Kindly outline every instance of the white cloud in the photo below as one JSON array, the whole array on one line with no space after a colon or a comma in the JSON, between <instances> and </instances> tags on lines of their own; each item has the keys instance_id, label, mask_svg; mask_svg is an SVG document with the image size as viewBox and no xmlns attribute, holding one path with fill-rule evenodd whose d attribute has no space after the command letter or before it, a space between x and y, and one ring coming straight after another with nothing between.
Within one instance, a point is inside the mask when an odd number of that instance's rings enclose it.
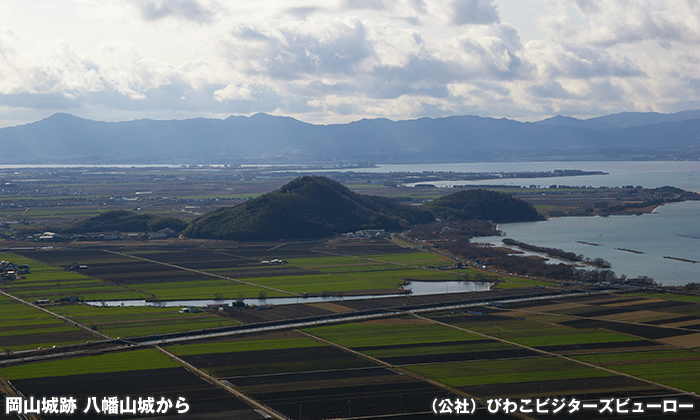
<instances>
[{"instance_id":1,"label":"white cloud","mask_svg":"<svg viewBox=\"0 0 700 420\"><path fill-rule=\"evenodd\" d=\"M247 85L238 85L230 84L224 88L214 91L213 95L215 99L220 102L228 101L233 100L242 100L253 99L252 92L251 88Z\"/></svg>"},{"instance_id":2,"label":"white cloud","mask_svg":"<svg viewBox=\"0 0 700 420\"><path fill-rule=\"evenodd\" d=\"M499 17L492 0L452 0L450 6L452 14L452 22L457 25L472 24L490 24L499 22Z\"/></svg>"},{"instance_id":3,"label":"white cloud","mask_svg":"<svg viewBox=\"0 0 700 420\"><path fill-rule=\"evenodd\" d=\"M540 118L556 113L590 115L629 110L677 111L680 106L700 106L700 6L693 0L334 0L266 0L264 4L234 0L64 0L38 0L32 3L10 0L0 3L0 105L17 119L16 109L36 109L37 120L48 110L73 110L77 115L142 117L170 115L174 117L225 116L229 113L271 112L293 115L308 121L345 121L357 117L407 118L465 113L520 118Z\"/></svg>"},{"instance_id":4,"label":"white cloud","mask_svg":"<svg viewBox=\"0 0 700 420\"><path fill-rule=\"evenodd\" d=\"M216 17L216 13L219 8L217 4L205 4L200 0L137 0L135 3L139 8L144 19L149 20L157 20L171 17L205 23L211 22Z\"/></svg>"}]
</instances>

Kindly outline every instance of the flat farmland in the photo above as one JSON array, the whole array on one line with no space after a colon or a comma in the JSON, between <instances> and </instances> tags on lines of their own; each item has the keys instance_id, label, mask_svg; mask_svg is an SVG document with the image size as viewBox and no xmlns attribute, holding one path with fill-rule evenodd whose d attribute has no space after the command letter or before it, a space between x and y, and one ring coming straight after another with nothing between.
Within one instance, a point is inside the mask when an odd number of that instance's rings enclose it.
<instances>
[{"instance_id":1,"label":"flat farmland","mask_svg":"<svg viewBox=\"0 0 700 420\"><path fill-rule=\"evenodd\" d=\"M73 325L68 324L38 309L23 304L0 294L0 347L4 352L23 350L32 348L57 346L90 340L94 340L96 336Z\"/></svg>"},{"instance_id":2,"label":"flat farmland","mask_svg":"<svg viewBox=\"0 0 700 420\"><path fill-rule=\"evenodd\" d=\"M395 243L387 241L383 239L373 239L369 240L332 240L319 245L316 249L334 254L356 256L365 256L369 255L374 256L389 254L401 254L405 253L410 254L416 253L415 248L405 248L400 246Z\"/></svg>"},{"instance_id":3,"label":"flat farmland","mask_svg":"<svg viewBox=\"0 0 700 420\"><path fill-rule=\"evenodd\" d=\"M582 396L604 396L624 392L628 395L655 395L668 393L662 388L570 360L541 353L531 348L512 345L420 319L404 317L304 329L309 333L381 360L392 365L482 399L505 396L511 398L523 397Z\"/></svg>"},{"instance_id":4,"label":"flat farmland","mask_svg":"<svg viewBox=\"0 0 700 420\"><path fill-rule=\"evenodd\" d=\"M318 273L312 270L308 270L289 264L263 264L262 261L278 258L276 253L271 253L275 258L253 258L253 256L242 256L233 254L224 250L198 250L176 251L162 251L154 250L150 251L127 252L134 256L190 269L227 277L240 278L297 275Z\"/></svg>"},{"instance_id":5,"label":"flat farmland","mask_svg":"<svg viewBox=\"0 0 700 420\"><path fill-rule=\"evenodd\" d=\"M685 350L658 350L651 351L603 353L575 356L576 360L582 360L592 364L604 366L610 369L682 389L696 393L700 392L700 352Z\"/></svg>"},{"instance_id":6,"label":"flat farmland","mask_svg":"<svg viewBox=\"0 0 700 420\"><path fill-rule=\"evenodd\" d=\"M86 305L62 305L50 307L52 311L65 316L111 337L131 337L212 328L225 326L236 325L236 322L208 312L188 313L179 313L179 308L173 307L166 307L162 308L149 306L125 307L101 307Z\"/></svg>"},{"instance_id":7,"label":"flat farmland","mask_svg":"<svg viewBox=\"0 0 700 420\"><path fill-rule=\"evenodd\" d=\"M0 369L0 375L11 380L14 386L26 395L32 395L38 398L56 396L72 396L78 400L78 409L82 411L86 406L88 396L96 396L98 403L102 398L116 395L122 399L127 396L133 398L153 396L157 399L162 395L175 401L180 396L185 397L190 407L190 414L207 414L212 418L235 418L252 419L261 418L250 407L233 396L193 375L176 362L168 358L155 350L148 349L125 352L113 353L64 360L50 361ZM81 415L82 418L104 418L104 414L97 415L93 410L88 416Z\"/></svg>"},{"instance_id":8,"label":"flat farmland","mask_svg":"<svg viewBox=\"0 0 700 420\"><path fill-rule=\"evenodd\" d=\"M445 257L428 252L403 252L401 253L384 254L374 255L363 255L362 258L398 264L403 264L422 267L432 267L436 266L443 267L452 265L453 261Z\"/></svg>"},{"instance_id":9,"label":"flat farmland","mask_svg":"<svg viewBox=\"0 0 700 420\"><path fill-rule=\"evenodd\" d=\"M477 335L411 317L393 318L354 323L348 323L303 329L308 333L349 348L370 348L378 346L403 346L424 343L439 343L443 342L450 343L483 339Z\"/></svg>"},{"instance_id":10,"label":"flat farmland","mask_svg":"<svg viewBox=\"0 0 700 420\"><path fill-rule=\"evenodd\" d=\"M340 273L389 270L399 270L405 268L401 265L393 264L389 264L379 261L373 261L365 258L334 256L327 256L325 257L297 258L288 260L290 265L295 266L309 270L313 270L328 273Z\"/></svg>"},{"instance_id":11,"label":"flat farmland","mask_svg":"<svg viewBox=\"0 0 700 420\"><path fill-rule=\"evenodd\" d=\"M376 366L366 360L324 344L297 333L282 333L281 335L273 334L254 335L244 340L222 341L215 341L215 344L208 343L167 347L168 349L188 362L212 374L222 378L233 378L243 376L296 372L317 371L333 369L348 369Z\"/></svg>"},{"instance_id":12,"label":"flat farmland","mask_svg":"<svg viewBox=\"0 0 700 420\"><path fill-rule=\"evenodd\" d=\"M94 299L124 299L134 295L133 291L71 271L65 271L61 268L50 265L48 263L12 253L1 253L0 258L18 264L28 264L30 268L30 273L22 275L21 279L8 282L3 282L0 286L4 291L27 300L35 300L43 298L58 299L63 297L78 296L87 300ZM43 256L49 254L45 252L39 255ZM136 292L137 297L146 297L140 295Z\"/></svg>"},{"instance_id":13,"label":"flat farmland","mask_svg":"<svg viewBox=\"0 0 700 420\"><path fill-rule=\"evenodd\" d=\"M356 256L328 255L339 251L357 251L355 243L330 242L292 244L280 243L261 243L243 247L230 245L219 248L187 248L183 246L170 249L147 244L129 243L110 245L111 250L99 249L94 245L88 244L83 248L23 251L24 255L39 259L46 270L53 270L54 276L62 276L66 283L63 289L73 288L72 293L86 300L114 300L150 298L164 300L213 299L220 296L226 299L293 296L305 293L316 295L329 294L372 294L403 293L401 285L410 280L464 280L470 270L442 271L420 267L450 265L448 259L425 252L406 250L388 241L366 241L371 249L382 250L376 254L368 254L368 248ZM54 278L45 278L43 283L33 286L17 283L16 291L28 297L63 297L62 285L53 282ZM74 263L83 264L90 267L79 272L61 272L61 268ZM267 259L288 258L288 264L262 264Z\"/></svg>"},{"instance_id":14,"label":"flat farmland","mask_svg":"<svg viewBox=\"0 0 700 420\"><path fill-rule=\"evenodd\" d=\"M676 294L666 293L664 294L653 294L648 297L623 295L593 296L569 299L566 304L553 303L549 305L533 304L523 304L515 305L519 311L543 314L559 314L556 318L550 318L551 321L566 327L579 329L595 328L608 330L684 347L698 347L700 343L696 338L700 329L700 303L689 299L675 300ZM668 299L659 299L664 296Z\"/></svg>"},{"instance_id":15,"label":"flat farmland","mask_svg":"<svg viewBox=\"0 0 700 420\"><path fill-rule=\"evenodd\" d=\"M140 291L162 300L216 299L219 293L225 299L235 299L241 297L248 299L259 298L261 291L268 297L290 297L295 296L291 293L279 292L252 285L242 284L231 280L210 278L206 280L193 281L189 282L184 281L180 282L164 282L135 285Z\"/></svg>"},{"instance_id":16,"label":"flat farmland","mask_svg":"<svg viewBox=\"0 0 700 420\"><path fill-rule=\"evenodd\" d=\"M27 255L35 255L47 264L71 265L67 261L77 261L81 264L87 264L89 268L80 272L97 278L75 290L85 300L116 300L154 298L168 300L213 299L220 294L229 299L234 299L242 296L246 298L257 298L262 291L269 297L291 296L294 294L272 291L262 288L183 269L101 250L92 250L74 249L72 250L58 250L55 255L52 251L30 251ZM59 268L46 265L43 268L61 276L75 276L85 279L91 279L75 272L66 272ZM154 251L145 255L162 257L171 254L167 251ZM65 292L60 289L54 293L61 297L65 296ZM209 252L198 254L211 256ZM175 252L176 256L182 256L180 252ZM15 283L19 287L23 283Z\"/></svg>"},{"instance_id":17,"label":"flat farmland","mask_svg":"<svg viewBox=\"0 0 700 420\"><path fill-rule=\"evenodd\" d=\"M203 274L151 262L134 259L127 261L100 263L96 263L90 264L90 269L85 271L91 275L109 281L119 284L128 285L146 283L189 281L207 278L207 276Z\"/></svg>"},{"instance_id":18,"label":"flat farmland","mask_svg":"<svg viewBox=\"0 0 700 420\"><path fill-rule=\"evenodd\" d=\"M304 293L322 294L324 292L336 292L340 293L347 292L362 292L367 294L384 292L395 293L400 293L404 290L396 286L396 282L386 283L370 280L364 275L342 275L322 274L302 276L285 276L261 278L249 278L245 281L261 285L280 289L299 294Z\"/></svg>"},{"instance_id":19,"label":"flat farmland","mask_svg":"<svg viewBox=\"0 0 700 420\"><path fill-rule=\"evenodd\" d=\"M566 350L578 347L582 348L586 345L601 345L603 349L609 342L621 347L626 347L632 342L644 341L640 338L596 328L569 328L552 323L526 319L513 319L495 316L487 317L476 315L457 315L443 316L435 314L430 317L441 322L462 327L530 347L543 348L552 348L549 346L561 346L562 350Z\"/></svg>"},{"instance_id":20,"label":"flat farmland","mask_svg":"<svg viewBox=\"0 0 700 420\"><path fill-rule=\"evenodd\" d=\"M405 367L409 370L457 388L467 387L479 385L505 384L544 381L553 381L569 379L578 379L615 376L610 373L556 357L541 356L494 361L490 360L474 361L447 364L439 363ZM535 390L531 390L530 396L534 396Z\"/></svg>"},{"instance_id":21,"label":"flat farmland","mask_svg":"<svg viewBox=\"0 0 700 420\"><path fill-rule=\"evenodd\" d=\"M353 349L393 365L401 366L430 363L438 363L457 362L475 360L483 360L506 359L518 357L535 356L540 355L533 351L490 339L478 339L474 340L451 342L437 342L410 344L358 347Z\"/></svg>"},{"instance_id":22,"label":"flat farmland","mask_svg":"<svg viewBox=\"0 0 700 420\"><path fill-rule=\"evenodd\" d=\"M189 362L218 376L241 391L290 418L299 418L318 419L339 417L398 415L410 416L429 412L434 397L449 395L444 389L388 369L369 360L323 343L296 332L287 331L277 333L257 334L241 338L191 344L169 346L168 350L178 355Z\"/></svg>"},{"instance_id":23,"label":"flat farmland","mask_svg":"<svg viewBox=\"0 0 700 420\"><path fill-rule=\"evenodd\" d=\"M14 252L25 257L58 267L62 267L69 266L74 263L81 264L91 264L115 262L128 262L130 258L107 252L99 248L80 247L82 248L62 249L33 249L19 250Z\"/></svg>"}]
</instances>

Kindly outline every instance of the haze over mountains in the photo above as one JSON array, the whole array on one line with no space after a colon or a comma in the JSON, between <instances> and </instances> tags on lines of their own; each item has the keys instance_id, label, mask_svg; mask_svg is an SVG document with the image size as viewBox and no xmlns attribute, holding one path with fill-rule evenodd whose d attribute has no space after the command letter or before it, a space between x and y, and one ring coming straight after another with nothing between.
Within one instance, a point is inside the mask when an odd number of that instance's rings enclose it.
<instances>
[{"instance_id":1,"label":"haze over mountains","mask_svg":"<svg viewBox=\"0 0 700 420\"><path fill-rule=\"evenodd\" d=\"M249 117L233 116L224 120L206 119L173 120L169 121L139 120L113 123L88 120L60 113L34 123L0 129L1 163L80 163L84 164L193 163L245 164L252 163L355 163L359 162L398 163L530 160L623 160L700 159L700 110L671 114L649 113L624 113L583 120L560 116L526 124L514 120L464 116L397 121L382 119L365 119L347 124L313 125L290 118L258 114Z\"/></svg>"}]
</instances>

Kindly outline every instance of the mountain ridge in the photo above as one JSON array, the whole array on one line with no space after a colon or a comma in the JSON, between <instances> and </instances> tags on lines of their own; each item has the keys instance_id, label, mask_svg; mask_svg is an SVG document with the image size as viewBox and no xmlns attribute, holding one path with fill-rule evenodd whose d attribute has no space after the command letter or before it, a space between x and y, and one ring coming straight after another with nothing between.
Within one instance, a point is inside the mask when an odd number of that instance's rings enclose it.
<instances>
[{"instance_id":1,"label":"mountain ridge","mask_svg":"<svg viewBox=\"0 0 700 420\"><path fill-rule=\"evenodd\" d=\"M260 113L249 116L231 116L225 119L198 118L182 120L160 120L144 119L116 122L95 121L59 112L37 122L0 129L0 142L5 153L0 156L0 163L212 163L240 164L251 163L305 163L370 161L384 163L454 162L458 161L559 160L694 159L700 157L700 146L696 140L700 129L700 110L670 114L648 113L622 113L582 120L571 117L557 116L534 122L524 122L471 115L393 121L385 118L363 119L343 124L316 125L291 118Z\"/></svg>"}]
</instances>

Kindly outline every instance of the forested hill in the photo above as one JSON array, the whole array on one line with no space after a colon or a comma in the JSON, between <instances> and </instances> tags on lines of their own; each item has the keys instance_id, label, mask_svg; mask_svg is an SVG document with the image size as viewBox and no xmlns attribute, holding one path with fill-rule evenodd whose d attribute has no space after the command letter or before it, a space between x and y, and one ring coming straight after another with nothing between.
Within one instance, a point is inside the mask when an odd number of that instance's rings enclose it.
<instances>
[{"instance_id":1,"label":"forested hill","mask_svg":"<svg viewBox=\"0 0 700 420\"><path fill-rule=\"evenodd\" d=\"M134 232L155 231L167 227L195 238L245 240L273 240L329 237L336 233L352 232L363 229L384 229L388 231L403 230L418 224L429 223L437 219L461 221L473 219L507 222L540 220L540 216L531 205L506 194L485 190L467 190L447 195L421 206L407 206L389 198L357 194L335 181L320 176L305 176L293 180L276 191L266 194L237 206L218 209L202 216L187 225L184 221L170 217L163 217L121 210L112 210L74 224L62 232L67 233L106 232L111 231Z\"/></svg>"},{"instance_id":2,"label":"forested hill","mask_svg":"<svg viewBox=\"0 0 700 420\"><path fill-rule=\"evenodd\" d=\"M364 229L384 229L388 231L397 231L419 223L426 223L433 220L432 215L421 209L403 205L389 198L361 195L353 192L339 183L323 177L306 176L295 179L278 190L261 196L238 206L219 209L194 220L185 231L186 236L200 238L245 240L260 240L326 237L338 233L348 232Z\"/></svg>"},{"instance_id":3,"label":"forested hill","mask_svg":"<svg viewBox=\"0 0 700 420\"><path fill-rule=\"evenodd\" d=\"M125 232L137 232L158 231L165 228L170 228L177 232L182 231L187 226L187 222L173 217L161 217L148 214L144 214L123 210L110 210L104 212L97 216L78 222L63 230L62 233L78 233L118 231Z\"/></svg>"},{"instance_id":4,"label":"forested hill","mask_svg":"<svg viewBox=\"0 0 700 420\"><path fill-rule=\"evenodd\" d=\"M422 206L436 217L444 220L457 221L472 220L470 219L488 220L498 223L536 221L542 219L533 206L528 203L505 194L493 191L480 189L476 190L466 190L444 196Z\"/></svg>"}]
</instances>

